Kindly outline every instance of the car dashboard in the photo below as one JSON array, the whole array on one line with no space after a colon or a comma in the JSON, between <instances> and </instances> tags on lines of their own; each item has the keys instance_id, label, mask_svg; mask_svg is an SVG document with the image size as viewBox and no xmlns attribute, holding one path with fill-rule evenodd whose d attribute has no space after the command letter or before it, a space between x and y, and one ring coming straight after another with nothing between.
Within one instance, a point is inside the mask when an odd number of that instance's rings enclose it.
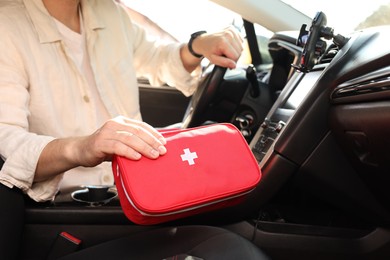
<instances>
[{"instance_id":1,"label":"car dashboard","mask_svg":"<svg viewBox=\"0 0 390 260\"><path fill-rule=\"evenodd\" d=\"M250 147L264 173L257 195L260 201L266 202L287 186L300 192L326 203L365 223L386 225L390 224L389 160L389 142L388 135L390 131L389 117L390 59L390 50L387 43L389 36L389 27L380 27L356 32L344 38L342 46L336 46L334 42L322 39L322 35L315 35L315 48L311 57L307 52L309 42L304 43L300 53L296 48L291 48L291 43L279 36L279 46L290 52L296 62L293 66L287 82L261 125L250 142ZM309 56L311 64L306 67L302 66L304 55ZM315 17L308 36L314 37ZM329 224L333 220L329 218L323 222ZM327 43L327 48L320 45Z\"/></svg>"}]
</instances>

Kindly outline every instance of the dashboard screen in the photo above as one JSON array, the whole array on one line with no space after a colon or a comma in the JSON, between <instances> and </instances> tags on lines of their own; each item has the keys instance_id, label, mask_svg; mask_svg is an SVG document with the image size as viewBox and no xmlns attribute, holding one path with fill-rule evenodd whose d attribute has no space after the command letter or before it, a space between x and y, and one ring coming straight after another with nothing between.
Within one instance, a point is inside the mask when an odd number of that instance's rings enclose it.
<instances>
[{"instance_id":1,"label":"dashboard screen","mask_svg":"<svg viewBox=\"0 0 390 260\"><path fill-rule=\"evenodd\" d=\"M303 77L292 92L290 96L289 96L281 107L287 109L291 109L295 110L301 103L312 88L316 82L322 72L322 70L318 70L320 71L311 71L307 73L305 73Z\"/></svg>"}]
</instances>

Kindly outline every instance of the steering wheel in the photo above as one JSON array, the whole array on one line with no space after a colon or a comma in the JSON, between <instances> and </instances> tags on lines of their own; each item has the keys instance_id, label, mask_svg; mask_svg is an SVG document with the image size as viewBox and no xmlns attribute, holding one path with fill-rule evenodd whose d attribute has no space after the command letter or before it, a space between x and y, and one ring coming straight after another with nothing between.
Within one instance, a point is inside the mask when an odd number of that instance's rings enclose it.
<instances>
[{"instance_id":1,"label":"steering wheel","mask_svg":"<svg viewBox=\"0 0 390 260\"><path fill-rule=\"evenodd\" d=\"M192 96L184 116L182 128L188 128L197 126L203 123L204 115L209 105L213 101L216 96L218 88L223 80L225 74L227 69L223 67L211 64L206 71L202 77L196 90Z\"/></svg>"}]
</instances>

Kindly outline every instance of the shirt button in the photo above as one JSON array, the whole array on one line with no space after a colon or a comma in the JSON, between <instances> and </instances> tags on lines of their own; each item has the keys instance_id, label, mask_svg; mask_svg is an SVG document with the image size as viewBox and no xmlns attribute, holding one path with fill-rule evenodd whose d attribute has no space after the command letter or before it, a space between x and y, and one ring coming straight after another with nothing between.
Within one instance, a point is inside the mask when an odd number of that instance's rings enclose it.
<instances>
[{"instance_id":1,"label":"shirt button","mask_svg":"<svg viewBox=\"0 0 390 260\"><path fill-rule=\"evenodd\" d=\"M113 183L113 179L112 175L106 174L108 175L104 175L103 177L103 181L105 184L109 184Z\"/></svg>"}]
</instances>

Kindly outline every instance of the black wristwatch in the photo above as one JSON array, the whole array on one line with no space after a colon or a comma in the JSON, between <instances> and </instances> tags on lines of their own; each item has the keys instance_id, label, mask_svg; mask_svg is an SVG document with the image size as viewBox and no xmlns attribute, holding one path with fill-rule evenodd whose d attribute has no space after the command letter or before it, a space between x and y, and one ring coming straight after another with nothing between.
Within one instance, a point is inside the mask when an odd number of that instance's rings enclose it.
<instances>
[{"instance_id":1,"label":"black wristwatch","mask_svg":"<svg viewBox=\"0 0 390 260\"><path fill-rule=\"evenodd\" d=\"M200 31L196 32L192 34L191 35L190 39L188 43L188 48L191 54L196 57L198 58L202 58L204 56L202 55L197 53L193 50L192 46L193 40L197 38L199 36L207 32L205 31Z\"/></svg>"}]
</instances>

